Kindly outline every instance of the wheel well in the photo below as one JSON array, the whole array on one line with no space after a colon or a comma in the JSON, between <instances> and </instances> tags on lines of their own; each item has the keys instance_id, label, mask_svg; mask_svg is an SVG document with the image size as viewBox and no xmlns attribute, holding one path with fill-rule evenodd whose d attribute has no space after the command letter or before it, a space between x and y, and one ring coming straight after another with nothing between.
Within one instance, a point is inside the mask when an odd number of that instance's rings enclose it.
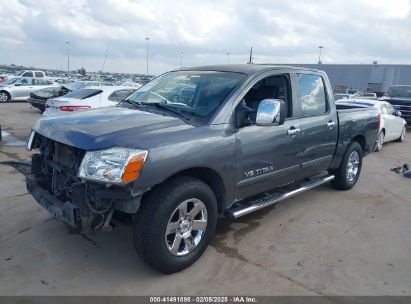
<instances>
[{"instance_id":1,"label":"wheel well","mask_svg":"<svg viewBox=\"0 0 411 304\"><path fill-rule=\"evenodd\" d=\"M223 208L224 203L225 189L224 184L219 174L215 171L211 169L204 167L198 167L196 168L192 168L181 171L169 177L167 180L174 177L179 176L187 176L194 177L201 180L205 183L212 189L216 196L218 207L219 213L223 211L224 207Z\"/></svg>"},{"instance_id":2,"label":"wheel well","mask_svg":"<svg viewBox=\"0 0 411 304\"><path fill-rule=\"evenodd\" d=\"M11 97L10 93L4 90L0 90L0 93L6 93L9 97L10 98Z\"/></svg>"},{"instance_id":3,"label":"wheel well","mask_svg":"<svg viewBox=\"0 0 411 304\"><path fill-rule=\"evenodd\" d=\"M363 151L364 154L365 148L365 137L361 135L359 135L355 136L352 140L353 141L355 141L359 143Z\"/></svg>"}]
</instances>

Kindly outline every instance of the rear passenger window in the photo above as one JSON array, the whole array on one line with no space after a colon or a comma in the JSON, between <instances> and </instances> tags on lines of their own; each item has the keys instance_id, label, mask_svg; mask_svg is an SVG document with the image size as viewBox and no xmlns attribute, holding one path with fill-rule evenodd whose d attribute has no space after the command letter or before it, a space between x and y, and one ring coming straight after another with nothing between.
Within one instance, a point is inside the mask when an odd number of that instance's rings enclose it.
<instances>
[{"instance_id":1,"label":"rear passenger window","mask_svg":"<svg viewBox=\"0 0 411 304\"><path fill-rule=\"evenodd\" d=\"M43 73L39 72L35 72L35 76L38 78L40 78L44 77Z\"/></svg>"},{"instance_id":2,"label":"rear passenger window","mask_svg":"<svg viewBox=\"0 0 411 304\"><path fill-rule=\"evenodd\" d=\"M306 116L318 115L323 114L327 112L327 100L326 98L324 84L321 76L316 75L304 74L297 74L298 82L298 95L297 106L300 107L301 115Z\"/></svg>"}]
</instances>

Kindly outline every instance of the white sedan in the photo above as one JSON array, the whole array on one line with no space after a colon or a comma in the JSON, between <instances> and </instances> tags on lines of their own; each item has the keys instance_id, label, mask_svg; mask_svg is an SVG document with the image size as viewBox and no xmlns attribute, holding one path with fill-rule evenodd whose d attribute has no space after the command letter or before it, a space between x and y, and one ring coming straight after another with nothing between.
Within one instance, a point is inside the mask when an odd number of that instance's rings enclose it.
<instances>
[{"instance_id":1,"label":"white sedan","mask_svg":"<svg viewBox=\"0 0 411 304\"><path fill-rule=\"evenodd\" d=\"M401 112L394 109L394 107L389 103L384 101L378 100L356 99L345 99L336 101L337 109L346 108L357 108L372 107L376 108L379 112L379 132L378 137L375 144L375 151L379 151L382 149L384 142L395 141L403 142L405 138L407 130L406 131L407 124L405 120L401 116Z\"/></svg>"},{"instance_id":2,"label":"white sedan","mask_svg":"<svg viewBox=\"0 0 411 304\"><path fill-rule=\"evenodd\" d=\"M65 114L71 112L93 108L97 108L113 106L126 98L134 92L136 88L121 86L96 86L94 87L89 87L74 91L63 96L48 100L46 104L46 109L43 115L46 116L52 116Z\"/></svg>"}]
</instances>

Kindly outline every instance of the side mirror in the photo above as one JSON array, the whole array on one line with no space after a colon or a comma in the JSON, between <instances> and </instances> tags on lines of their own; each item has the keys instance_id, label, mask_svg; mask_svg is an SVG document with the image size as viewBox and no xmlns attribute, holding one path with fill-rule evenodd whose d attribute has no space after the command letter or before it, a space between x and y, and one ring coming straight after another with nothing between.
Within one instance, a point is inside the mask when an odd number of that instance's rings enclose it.
<instances>
[{"instance_id":1,"label":"side mirror","mask_svg":"<svg viewBox=\"0 0 411 304\"><path fill-rule=\"evenodd\" d=\"M394 113L395 116L401 117L402 115L403 114L399 111L397 109Z\"/></svg>"},{"instance_id":2,"label":"side mirror","mask_svg":"<svg viewBox=\"0 0 411 304\"><path fill-rule=\"evenodd\" d=\"M15 86L21 86L21 83L15 83Z\"/></svg>"},{"instance_id":3,"label":"side mirror","mask_svg":"<svg viewBox=\"0 0 411 304\"><path fill-rule=\"evenodd\" d=\"M263 126L274 126L281 125L284 123L286 115L285 102L279 99L265 99L260 102L257 112L256 119L256 125Z\"/></svg>"}]
</instances>

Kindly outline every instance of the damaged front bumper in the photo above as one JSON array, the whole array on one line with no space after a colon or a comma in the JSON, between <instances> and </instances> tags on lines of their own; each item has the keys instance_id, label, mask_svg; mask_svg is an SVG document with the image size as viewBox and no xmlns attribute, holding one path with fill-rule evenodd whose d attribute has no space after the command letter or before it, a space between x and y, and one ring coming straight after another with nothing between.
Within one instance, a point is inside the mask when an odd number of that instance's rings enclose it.
<instances>
[{"instance_id":1,"label":"damaged front bumper","mask_svg":"<svg viewBox=\"0 0 411 304\"><path fill-rule=\"evenodd\" d=\"M77 229L82 232L86 233L97 230L102 227L106 230L111 230L110 226L110 222L114 212L119 211L129 214L134 214L138 211L142 195L137 196L132 199L119 199L124 197L124 193L110 189L104 189L107 191L101 191L103 196L112 200L111 207L103 211L96 210L90 203L86 204L86 185L82 183L72 186L71 190L72 200L63 202L57 198L37 182L35 174L28 174L26 177L26 186L29 193L34 197L37 202L59 221L63 221L70 226ZM100 195L95 195L95 199Z\"/></svg>"},{"instance_id":2,"label":"damaged front bumper","mask_svg":"<svg viewBox=\"0 0 411 304\"><path fill-rule=\"evenodd\" d=\"M73 227L78 227L80 224L79 212L79 208L73 203L68 201L63 203L52 195L46 190L45 190L37 183L34 175L30 174L26 176L26 186L29 193L35 198L37 202L47 210L57 219L63 221Z\"/></svg>"}]
</instances>

